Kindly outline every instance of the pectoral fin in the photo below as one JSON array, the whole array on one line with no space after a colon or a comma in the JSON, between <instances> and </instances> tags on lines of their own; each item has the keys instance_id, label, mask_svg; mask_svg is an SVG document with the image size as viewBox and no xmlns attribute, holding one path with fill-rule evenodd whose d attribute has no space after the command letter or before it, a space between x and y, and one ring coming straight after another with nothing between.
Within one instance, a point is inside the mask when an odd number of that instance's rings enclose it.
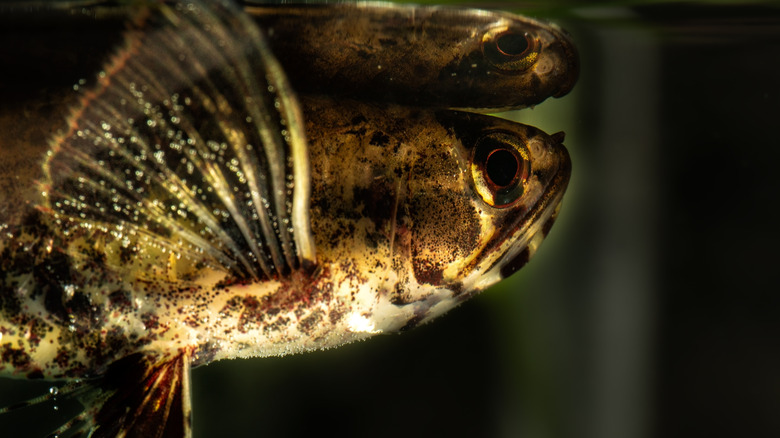
<instances>
[{"instance_id":1,"label":"pectoral fin","mask_svg":"<svg viewBox=\"0 0 780 438\"><path fill-rule=\"evenodd\" d=\"M313 264L315 256L309 221L309 161L300 108L282 70L264 42L263 34L244 12L228 2L196 2L152 3L139 11L126 35L125 43L92 84L81 85L82 104L70 118L70 130L54 140L46 167L46 178L41 187L48 200L42 209L62 223L68 236L84 236L92 250L104 254L104 262L126 276L140 273L150 279L164 276L197 280L202 269L220 270L237 281L276 278ZM175 260L178 272L157 272ZM73 257L85 251L72 244Z\"/></svg>"},{"instance_id":2,"label":"pectoral fin","mask_svg":"<svg viewBox=\"0 0 780 438\"><path fill-rule=\"evenodd\" d=\"M190 368L189 355L183 354L161 361L151 357L137 354L126 357L112 365L100 384L107 396L99 397L104 401L92 408L93 413L93 430L91 436L97 438L105 437L176 438L191 436Z\"/></svg>"},{"instance_id":3,"label":"pectoral fin","mask_svg":"<svg viewBox=\"0 0 780 438\"><path fill-rule=\"evenodd\" d=\"M0 415L59 400L67 404L76 401L85 408L47 436L53 437L130 438L191 438L190 355L183 351L173 355L161 356L138 353L127 356L111 364L105 373L99 378L70 382L45 395L6 407L0 408Z\"/></svg>"}]
</instances>

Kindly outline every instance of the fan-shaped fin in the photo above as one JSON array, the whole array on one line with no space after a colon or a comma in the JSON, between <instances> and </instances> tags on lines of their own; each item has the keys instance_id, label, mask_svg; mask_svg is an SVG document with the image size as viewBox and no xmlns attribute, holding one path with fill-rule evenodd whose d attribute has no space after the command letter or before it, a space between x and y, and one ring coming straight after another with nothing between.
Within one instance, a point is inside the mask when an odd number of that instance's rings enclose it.
<instances>
[{"instance_id":1,"label":"fan-shaped fin","mask_svg":"<svg viewBox=\"0 0 780 438\"><path fill-rule=\"evenodd\" d=\"M114 437L118 436L151 438L191 436L190 365L189 356L183 353L165 361L155 361L155 358L137 354L126 357L113 364L99 383L104 389L104 397L91 408L95 411L89 422L93 423L92 437Z\"/></svg>"},{"instance_id":2,"label":"fan-shaped fin","mask_svg":"<svg viewBox=\"0 0 780 438\"><path fill-rule=\"evenodd\" d=\"M171 355L159 356L151 354L136 353L120 359L108 366L106 373L99 378L71 382L45 395L5 408L0 408L0 415L23 409L58 398L62 403L75 399L83 405L84 409L53 431L48 436L107 438L111 437L178 438L191 437L190 355L184 350Z\"/></svg>"},{"instance_id":3,"label":"fan-shaped fin","mask_svg":"<svg viewBox=\"0 0 780 438\"><path fill-rule=\"evenodd\" d=\"M54 140L46 167L47 180L41 186L49 201L45 208L51 211L69 233L88 233L106 253L107 264L143 263L153 268L173 257L190 261L179 263L181 274L197 278L197 270L205 266L223 270L239 280L277 277L314 263L315 255L308 214L310 185L308 153L299 106L282 71L265 44L261 33L242 11L226 3L181 1L170 5L150 5L135 18L126 35L125 44L99 74L96 85L80 84L84 103L73 113L68 132Z\"/></svg>"}]
</instances>

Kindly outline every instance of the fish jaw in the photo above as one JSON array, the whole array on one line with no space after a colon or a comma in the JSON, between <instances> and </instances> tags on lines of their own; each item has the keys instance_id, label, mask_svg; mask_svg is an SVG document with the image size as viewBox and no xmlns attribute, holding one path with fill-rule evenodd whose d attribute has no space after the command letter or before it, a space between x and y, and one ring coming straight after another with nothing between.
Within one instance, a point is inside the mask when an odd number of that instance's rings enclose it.
<instances>
[{"instance_id":1,"label":"fish jaw","mask_svg":"<svg viewBox=\"0 0 780 438\"><path fill-rule=\"evenodd\" d=\"M541 206L534 221L530 225L523 227L518 227L512 235L504 240L501 244L495 246L493 250L496 254L503 254L499 257L487 257L463 280L463 287L476 293L486 289L507 278L516 272L526 264L536 252L557 218L561 205L563 193L558 193L548 205Z\"/></svg>"}]
</instances>

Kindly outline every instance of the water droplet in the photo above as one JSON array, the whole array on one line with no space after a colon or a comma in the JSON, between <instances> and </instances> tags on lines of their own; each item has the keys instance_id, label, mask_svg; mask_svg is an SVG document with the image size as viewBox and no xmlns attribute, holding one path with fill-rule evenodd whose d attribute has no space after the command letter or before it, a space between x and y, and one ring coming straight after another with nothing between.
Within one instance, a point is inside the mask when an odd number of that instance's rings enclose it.
<instances>
[{"instance_id":1,"label":"water droplet","mask_svg":"<svg viewBox=\"0 0 780 438\"><path fill-rule=\"evenodd\" d=\"M53 386L49 388L49 393L53 395L57 395L58 393L58 387L54 386Z\"/></svg>"}]
</instances>

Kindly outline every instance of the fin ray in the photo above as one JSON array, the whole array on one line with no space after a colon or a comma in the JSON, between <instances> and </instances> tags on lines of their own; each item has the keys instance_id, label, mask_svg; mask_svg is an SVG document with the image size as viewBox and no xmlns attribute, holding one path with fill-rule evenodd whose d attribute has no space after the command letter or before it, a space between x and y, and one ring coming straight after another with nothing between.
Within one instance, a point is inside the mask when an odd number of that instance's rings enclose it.
<instances>
[{"instance_id":1,"label":"fin ray","mask_svg":"<svg viewBox=\"0 0 780 438\"><path fill-rule=\"evenodd\" d=\"M183 254L194 262L191 266L214 266L240 280L279 277L315 263L315 255L308 214L309 184L309 161L300 108L283 72L265 44L262 34L241 11L220 3L179 2L171 6L150 6L142 23L128 30L125 44L101 74L95 88L84 92L83 105L73 114L70 131L54 142L46 167L46 179L42 186L48 200L45 208L62 218L70 229L101 230L108 246L118 234L127 239L129 229L134 237L133 246L150 265L162 263L168 251Z\"/></svg>"}]
</instances>

